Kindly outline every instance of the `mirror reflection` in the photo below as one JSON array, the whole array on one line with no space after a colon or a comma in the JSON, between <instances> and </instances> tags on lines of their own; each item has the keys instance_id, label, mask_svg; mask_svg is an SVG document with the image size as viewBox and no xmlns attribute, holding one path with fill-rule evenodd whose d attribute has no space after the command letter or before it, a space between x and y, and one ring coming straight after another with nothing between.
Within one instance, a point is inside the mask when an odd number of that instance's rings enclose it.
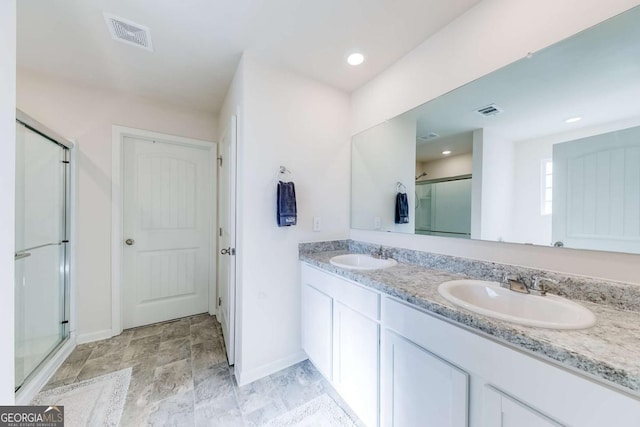
<instances>
[{"instance_id":1,"label":"mirror reflection","mask_svg":"<svg viewBox=\"0 0 640 427\"><path fill-rule=\"evenodd\" d=\"M640 253L640 25L640 8L636 8L562 42L536 53L355 136L352 141L352 228L386 231L623 252ZM405 221L398 221L398 193L406 193L409 214Z\"/></svg>"}]
</instances>

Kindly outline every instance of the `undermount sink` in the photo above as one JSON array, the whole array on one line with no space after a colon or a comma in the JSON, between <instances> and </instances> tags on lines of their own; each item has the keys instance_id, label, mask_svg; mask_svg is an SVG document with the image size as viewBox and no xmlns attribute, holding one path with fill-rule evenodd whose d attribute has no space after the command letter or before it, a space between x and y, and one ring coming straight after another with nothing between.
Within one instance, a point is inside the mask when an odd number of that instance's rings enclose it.
<instances>
[{"instance_id":1,"label":"undermount sink","mask_svg":"<svg viewBox=\"0 0 640 427\"><path fill-rule=\"evenodd\" d=\"M495 282L476 280L455 280L440 284L438 292L447 300L454 304L476 313L524 325L552 329L585 329L594 325L596 320L594 314L589 310L581 305L561 297L549 294L542 296L520 293L501 287L499 283Z\"/></svg>"},{"instance_id":2,"label":"undermount sink","mask_svg":"<svg viewBox=\"0 0 640 427\"><path fill-rule=\"evenodd\" d=\"M389 258L385 259L381 258L376 258L369 255L361 254L346 254L332 257L329 261L332 265L348 269L361 270L371 270L388 268L397 264L396 260Z\"/></svg>"}]
</instances>

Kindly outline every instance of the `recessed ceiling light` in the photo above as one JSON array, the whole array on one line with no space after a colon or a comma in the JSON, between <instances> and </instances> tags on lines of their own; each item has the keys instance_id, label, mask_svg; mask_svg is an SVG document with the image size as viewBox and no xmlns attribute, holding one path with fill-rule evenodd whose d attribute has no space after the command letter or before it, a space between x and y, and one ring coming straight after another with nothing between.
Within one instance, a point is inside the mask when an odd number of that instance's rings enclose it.
<instances>
[{"instance_id":1,"label":"recessed ceiling light","mask_svg":"<svg viewBox=\"0 0 640 427\"><path fill-rule=\"evenodd\" d=\"M447 155L451 154L451 151L450 150L446 150L442 152L443 155Z\"/></svg>"},{"instance_id":2,"label":"recessed ceiling light","mask_svg":"<svg viewBox=\"0 0 640 427\"><path fill-rule=\"evenodd\" d=\"M578 116L574 117L572 117L565 120L565 123L574 123L579 121L582 120L582 117Z\"/></svg>"},{"instance_id":3,"label":"recessed ceiling light","mask_svg":"<svg viewBox=\"0 0 640 427\"><path fill-rule=\"evenodd\" d=\"M362 64L364 61L364 55L360 53L353 53L348 56L347 61L350 65L355 66Z\"/></svg>"}]
</instances>

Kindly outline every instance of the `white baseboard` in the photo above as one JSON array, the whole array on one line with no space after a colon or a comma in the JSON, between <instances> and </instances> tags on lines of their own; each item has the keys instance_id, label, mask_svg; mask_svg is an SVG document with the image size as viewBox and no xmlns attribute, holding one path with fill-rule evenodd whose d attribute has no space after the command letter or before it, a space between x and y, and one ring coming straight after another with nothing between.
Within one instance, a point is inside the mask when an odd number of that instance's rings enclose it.
<instances>
[{"instance_id":1,"label":"white baseboard","mask_svg":"<svg viewBox=\"0 0 640 427\"><path fill-rule=\"evenodd\" d=\"M78 344L82 344L101 340L110 338L119 334L114 334L111 329L106 329L98 331L84 334L78 334L76 340Z\"/></svg>"},{"instance_id":2,"label":"white baseboard","mask_svg":"<svg viewBox=\"0 0 640 427\"><path fill-rule=\"evenodd\" d=\"M305 360L308 358L305 352L302 350L294 354L265 365L246 371L236 369L235 374L238 384L240 387L289 367Z\"/></svg>"},{"instance_id":3,"label":"white baseboard","mask_svg":"<svg viewBox=\"0 0 640 427\"><path fill-rule=\"evenodd\" d=\"M40 370L24 385L17 391L15 398L15 405L29 405L31 401L50 379L74 349L76 346L76 338L72 335L67 342L62 346L52 358L48 360Z\"/></svg>"}]
</instances>

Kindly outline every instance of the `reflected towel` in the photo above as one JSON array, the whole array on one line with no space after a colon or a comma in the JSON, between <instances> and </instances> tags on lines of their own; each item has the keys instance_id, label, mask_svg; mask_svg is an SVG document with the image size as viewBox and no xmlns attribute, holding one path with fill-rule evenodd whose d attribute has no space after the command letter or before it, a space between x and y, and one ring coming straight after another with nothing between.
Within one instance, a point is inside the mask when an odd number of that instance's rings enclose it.
<instances>
[{"instance_id":1,"label":"reflected towel","mask_svg":"<svg viewBox=\"0 0 640 427\"><path fill-rule=\"evenodd\" d=\"M402 224L409 223L409 213L408 198L406 193L399 193L396 195L395 212L395 224Z\"/></svg>"},{"instance_id":2,"label":"reflected towel","mask_svg":"<svg viewBox=\"0 0 640 427\"><path fill-rule=\"evenodd\" d=\"M279 227L296 225L297 219L297 209L296 202L295 187L293 182L287 182L279 181L277 188L277 222Z\"/></svg>"}]
</instances>

